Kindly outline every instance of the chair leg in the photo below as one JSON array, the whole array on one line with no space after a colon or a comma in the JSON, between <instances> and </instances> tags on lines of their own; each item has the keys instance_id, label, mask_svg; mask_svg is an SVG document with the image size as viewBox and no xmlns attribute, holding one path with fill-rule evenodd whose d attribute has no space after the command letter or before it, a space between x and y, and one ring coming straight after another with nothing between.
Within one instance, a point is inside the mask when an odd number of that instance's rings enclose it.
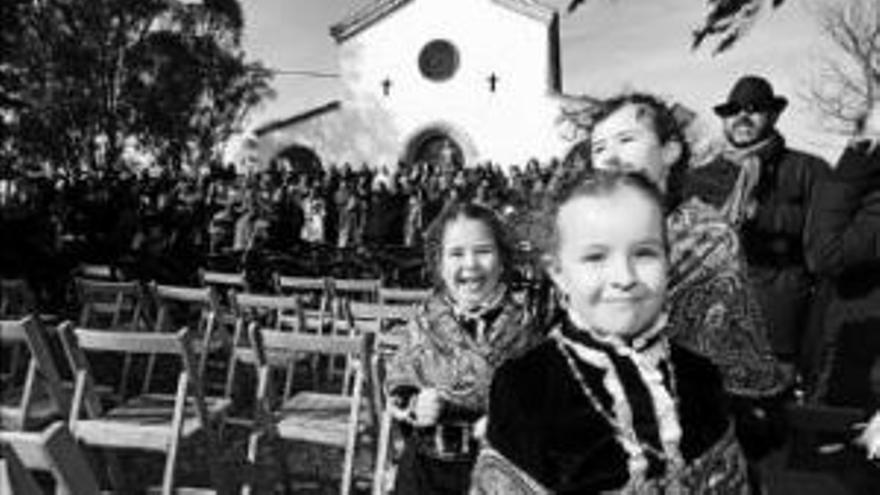
<instances>
[{"instance_id":1,"label":"chair leg","mask_svg":"<svg viewBox=\"0 0 880 495\"><path fill-rule=\"evenodd\" d=\"M105 452L99 457L101 457L106 468L106 472L111 486L120 493L130 493L131 486L129 484L129 480L122 467L122 464L119 458L115 453L109 452ZM91 465L96 465L93 461Z\"/></svg>"},{"instance_id":2,"label":"chair leg","mask_svg":"<svg viewBox=\"0 0 880 495\"><path fill-rule=\"evenodd\" d=\"M353 409L350 420L350 425L348 435L346 442L340 493L342 495L349 495L353 483L354 459L356 453L359 424L358 420L360 411L360 404L357 404ZM360 400L360 390L355 392L354 400Z\"/></svg>"},{"instance_id":3,"label":"chair leg","mask_svg":"<svg viewBox=\"0 0 880 495\"><path fill-rule=\"evenodd\" d=\"M241 494L248 495L256 491L252 485L258 479L259 467L259 453L260 445L264 442L260 441L265 437L272 441L273 446L278 450L273 457L278 464L278 470L281 480L284 485L284 493L290 493L290 476L287 467L287 463L288 453L286 447L286 442L281 438L257 427L249 436L248 443L247 462L249 466L251 475L243 484Z\"/></svg>"},{"instance_id":4,"label":"chair leg","mask_svg":"<svg viewBox=\"0 0 880 495\"><path fill-rule=\"evenodd\" d=\"M198 359L197 371L200 377L204 380L207 361L210 353L210 348L212 337L212 333L209 329L207 332L206 330L202 339L202 344L201 352Z\"/></svg>"},{"instance_id":5,"label":"chair leg","mask_svg":"<svg viewBox=\"0 0 880 495\"><path fill-rule=\"evenodd\" d=\"M226 380L224 388L223 397L227 399L231 400L233 396L233 391L235 384L235 374L237 367L237 361L234 347L231 351L228 364Z\"/></svg>"},{"instance_id":6,"label":"chair leg","mask_svg":"<svg viewBox=\"0 0 880 495\"><path fill-rule=\"evenodd\" d=\"M295 370L297 362L296 359L290 359L287 364L283 394L283 400L287 400L291 396L293 392L294 381L295 375Z\"/></svg>"},{"instance_id":7,"label":"chair leg","mask_svg":"<svg viewBox=\"0 0 880 495\"><path fill-rule=\"evenodd\" d=\"M375 460L373 486L372 495L384 495L386 492L386 484L387 462L391 438L392 418L389 410L383 411L377 442L377 452Z\"/></svg>"},{"instance_id":8,"label":"chair leg","mask_svg":"<svg viewBox=\"0 0 880 495\"><path fill-rule=\"evenodd\" d=\"M208 443L208 464L212 484L215 488L217 494L222 495L230 495L233 493L234 479L231 478L229 470L224 466L226 459L224 452L220 450L216 435L210 430L205 432L209 436Z\"/></svg>"},{"instance_id":9,"label":"chair leg","mask_svg":"<svg viewBox=\"0 0 880 495\"><path fill-rule=\"evenodd\" d=\"M257 429L249 435L247 453L247 461L254 469L256 471L258 453L259 449L260 437L264 434Z\"/></svg>"},{"instance_id":10,"label":"chair leg","mask_svg":"<svg viewBox=\"0 0 880 495\"><path fill-rule=\"evenodd\" d=\"M282 481L284 485L284 493L289 494L294 493L291 487L291 474L288 468L288 463L287 461L289 457L288 444L284 439L277 437L278 445L278 454L276 458L279 463L279 471L281 474Z\"/></svg>"},{"instance_id":11,"label":"chair leg","mask_svg":"<svg viewBox=\"0 0 880 495\"><path fill-rule=\"evenodd\" d=\"M122 374L120 378L119 395L123 400L127 397L128 385L129 378L131 371L133 356L131 353L126 353L124 359L122 371Z\"/></svg>"},{"instance_id":12,"label":"chair leg","mask_svg":"<svg viewBox=\"0 0 880 495\"><path fill-rule=\"evenodd\" d=\"M155 354L150 354L147 358L147 363L141 390L141 394L146 394L149 390L149 385L152 379L153 371L157 357Z\"/></svg>"},{"instance_id":13,"label":"chair leg","mask_svg":"<svg viewBox=\"0 0 880 495\"><path fill-rule=\"evenodd\" d=\"M178 450L177 445L173 445L167 455L163 473L162 488L161 495L170 495L173 493L174 479L176 468L176 463Z\"/></svg>"}]
</instances>

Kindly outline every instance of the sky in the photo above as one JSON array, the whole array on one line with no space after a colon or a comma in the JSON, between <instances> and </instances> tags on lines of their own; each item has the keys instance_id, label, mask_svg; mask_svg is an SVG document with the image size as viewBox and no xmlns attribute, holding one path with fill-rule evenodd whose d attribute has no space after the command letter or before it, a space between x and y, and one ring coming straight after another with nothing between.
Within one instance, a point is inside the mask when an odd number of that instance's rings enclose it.
<instances>
[{"instance_id":1,"label":"sky","mask_svg":"<svg viewBox=\"0 0 880 495\"><path fill-rule=\"evenodd\" d=\"M779 127L791 146L834 160L842 148L844 137L831 133L805 96L815 75L817 58L830 50L817 26L815 12L818 3L847 0L790 0L777 10L766 10L751 32L729 51L713 56L707 47L695 52L690 50L690 33L701 23L705 0L589 0L571 15L564 11L569 0L542 0L543 4L559 9L561 16L561 41L563 88L566 93L605 96L625 90L648 91L683 104L696 111L709 133L720 133L717 119L711 111L712 106L723 101L737 78L746 74L761 74L773 84L775 92L789 98L789 106L780 119ZM337 73L336 43L329 34L329 27L343 19L347 14L373 0L242 0L245 16L244 46L249 56L280 70ZM339 79L278 74L272 83L278 95L253 113L248 123L249 127L297 114L336 99L342 94Z\"/></svg>"}]
</instances>

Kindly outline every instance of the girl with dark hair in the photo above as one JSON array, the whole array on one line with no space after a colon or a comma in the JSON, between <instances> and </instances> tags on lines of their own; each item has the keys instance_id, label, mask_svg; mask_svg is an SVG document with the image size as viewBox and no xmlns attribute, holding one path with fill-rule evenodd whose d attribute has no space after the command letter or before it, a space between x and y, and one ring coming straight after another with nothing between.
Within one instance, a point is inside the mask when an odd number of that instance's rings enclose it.
<instances>
[{"instance_id":1,"label":"girl with dark hair","mask_svg":"<svg viewBox=\"0 0 880 495\"><path fill-rule=\"evenodd\" d=\"M684 189L690 158L689 148L683 134L682 127L672 108L651 94L623 94L599 104L589 127L589 166L597 169L639 171L652 180L664 193L670 262L669 285L669 335L675 342L709 359L719 368L736 417L737 435L753 465L784 440L785 420L782 403L793 382L793 369L779 362L770 345L768 327L751 280L740 239L735 229L718 210L696 198L684 200ZM761 477L756 470L753 480L757 489Z\"/></svg>"},{"instance_id":2,"label":"girl with dark hair","mask_svg":"<svg viewBox=\"0 0 880 495\"><path fill-rule=\"evenodd\" d=\"M405 426L407 439L397 472L395 492L401 494L467 494L472 467L477 454L477 439L484 429L489 387L495 369L504 361L523 352L537 342L539 336L529 331L529 314L512 296L509 284L512 268L512 251L506 228L490 209L471 203L454 203L443 210L429 228L426 240L426 255L435 280L435 291L408 327L403 345L390 362L386 382L392 410Z\"/></svg>"},{"instance_id":3,"label":"girl with dark hair","mask_svg":"<svg viewBox=\"0 0 880 495\"><path fill-rule=\"evenodd\" d=\"M590 127L588 166L606 170L639 171L651 179L664 194L670 255L670 312L672 337L681 344L709 358L720 368L727 391L734 396L753 399L777 396L791 385L791 373L776 360L769 342L766 324L749 281L741 245L736 232L716 210L696 199L682 201L683 185L690 157L689 148L672 109L661 100L650 95L637 93L619 96L600 104Z\"/></svg>"},{"instance_id":4,"label":"girl with dark hair","mask_svg":"<svg viewBox=\"0 0 880 495\"><path fill-rule=\"evenodd\" d=\"M596 171L567 183L550 207L550 232L543 246L545 268L561 297L564 315L551 325L547 340L520 357L506 362L496 373L491 391L486 448L481 453L475 472L473 493L517 495L553 493L688 494L748 494L745 461L733 433L719 374L709 360L669 342L666 323L668 251L661 191L643 175Z\"/></svg>"}]
</instances>

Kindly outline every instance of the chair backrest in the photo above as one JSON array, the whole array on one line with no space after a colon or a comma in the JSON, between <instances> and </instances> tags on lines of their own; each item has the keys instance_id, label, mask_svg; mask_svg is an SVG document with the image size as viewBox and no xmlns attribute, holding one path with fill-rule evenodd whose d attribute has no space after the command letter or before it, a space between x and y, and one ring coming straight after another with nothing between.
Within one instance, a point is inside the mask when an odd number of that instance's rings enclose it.
<instances>
[{"instance_id":1,"label":"chair backrest","mask_svg":"<svg viewBox=\"0 0 880 495\"><path fill-rule=\"evenodd\" d=\"M397 308L389 308L380 303L352 301L345 302L345 309L347 318L347 322L351 330L363 332L381 333L384 329L386 324L392 319L401 317Z\"/></svg>"},{"instance_id":2,"label":"chair backrest","mask_svg":"<svg viewBox=\"0 0 880 495\"><path fill-rule=\"evenodd\" d=\"M69 410L70 402L69 394L64 389L62 377L59 371L58 364L51 351L46 330L36 317L31 316L18 320L0 320L0 342L4 347L11 344L16 345L25 344L30 352L30 357L19 403L14 408L19 417L4 427L9 427L25 429L28 425L29 413L35 397L37 386L41 384L57 413L63 415Z\"/></svg>"},{"instance_id":3,"label":"chair backrest","mask_svg":"<svg viewBox=\"0 0 880 495\"><path fill-rule=\"evenodd\" d=\"M275 353L286 353L291 357L301 352L345 356L357 356L365 353L365 338L360 335L318 335L288 332L264 328L254 324L248 329L259 364L268 364L267 350L271 350Z\"/></svg>"},{"instance_id":4,"label":"chair backrest","mask_svg":"<svg viewBox=\"0 0 880 495\"><path fill-rule=\"evenodd\" d=\"M25 279L16 278L18 279L0 279L0 318L11 318L20 317L31 313L36 310L36 299L29 285Z\"/></svg>"},{"instance_id":5,"label":"chair backrest","mask_svg":"<svg viewBox=\"0 0 880 495\"><path fill-rule=\"evenodd\" d=\"M173 331L181 327L186 326L200 331L204 330L205 325L213 325L217 307L217 302L210 288L206 287L199 288L151 283L151 293L153 300L157 307L156 330L162 332ZM186 313L182 317L174 310L182 310Z\"/></svg>"},{"instance_id":6,"label":"chair backrest","mask_svg":"<svg viewBox=\"0 0 880 495\"><path fill-rule=\"evenodd\" d=\"M35 492L30 492L27 479L29 475L25 470L45 471L51 473L55 481L56 493L70 495L94 495L100 493L100 486L84 454L64 423L59 421L52 424L41 432L0 432L0 445L3 451L3 458L11 462L9 475L12 487L11 493L42 493L39 489Z\"/></svg>"},{"instance_id":7,"label":"chair backrest","mask_svg":"<svg viewBox=\"0 0 880 495\"><path fill-rule=\"evenodd\" d=\"M351 301L376 302L378 299L379 288L381 287L381 279L377 278L361 279L337 278L333 278L330 285L333 292L334 298L343 298Z\"/></svg>"},{"instance_id":8,"label":"chair backrest","mask_svg":"<svg viewBox=\"0 0 880 495\"><path fill-rule=\"evenodd\" d=\"M205 270L200 270L200 278L203 285L208 285L219 286L225 288L232 288L241 291L246 291L247 285L246 277L244 272L238 272L234 273Z\"/></svg>"},{"instance_id":9,"label":"chair backrest","mask_svg":"<svg viewBox=\"0 0 880 495\"><path fill-rule=\"evenodd\" d=\"M108 352L142 354L178 355L182 353L182 339L187 330L182 330L176 334L149 332L128 332L110 331L101 329L77 328L75 331L76 341L80 349L85 351Z\"/></svg>"},{"instance_id":10,"label":"chair backrest","mask_svg":"<svg viewBox=\"0 0 880 495\"><path fill-rule=\"evenodd\" d=\"M301 316L302 310L302 305L298 296L286 295L270 295L246 293L240 293L235 295L235 302L241 318L248 319L254 316L259 316L259 313L271 313L272 319L276 328L285 323L292 321L290 320L285 321L281 316ZM294 328L298 330L301 326Z\"/></svg>"},{"instance_id":11,"label":"chair backrest","mask_svg":"<svg viewBox=\"0 0 880 495\"><path fill-rule=\"evenodd\" d=\"M391 305L419 305L430 297L431 293L431 289L414 289L381 287L379 290L379 301Z\"/></svg>"},{"instance_id":12,"label":"chair backrest","mask_svg":"<svg viewBox=\"0 0 880 495\"><path fill-rule=\"evenodd\" d=\"M80 263L75 270L75 275L86 278L100 280L119 280L119 274L117 269L110 265L102 264Z\"/></svg>"},{"instance_id":13,"label":"chair backrest","mask_svg":"<svg viewBox=\"0 0 880 495\"><path fill-rule=\"evenodd\" d=\"M305 277L284 275L276 273L274 276L276 291L281 294L301 296L299 297L304 308L325 311L329 308L330 294L329 279L325 277Z\"/></svg>"},{"instance_id":14,"label":"chair backrest","mask_svg":"<svg viewBox=\"0 0 880 495\"><path fill-rule=\"evenodd\" d=\"M77 277L75 283L80 304L79 325L83 326L118 329L123 327L130 328L143 322L144 315L143 302L143 291L138 281L123 281L99 280Z\"/></svg>"},{"instance_id":15,"label":"chair backrest","mask_svg":"<svg viewBox=\"0 0 880 495\"><path fill-rule=\"evenodd\" d=\"M226 272L212 271L200 269L199 274L202 287L208 287L215 291L215 297L219 304L225 309L232 309L234 306L234 294L242 292L247 292L249 288L247 281L245 272L238 272L234 273Z\"/></svg>"}]
</instances>

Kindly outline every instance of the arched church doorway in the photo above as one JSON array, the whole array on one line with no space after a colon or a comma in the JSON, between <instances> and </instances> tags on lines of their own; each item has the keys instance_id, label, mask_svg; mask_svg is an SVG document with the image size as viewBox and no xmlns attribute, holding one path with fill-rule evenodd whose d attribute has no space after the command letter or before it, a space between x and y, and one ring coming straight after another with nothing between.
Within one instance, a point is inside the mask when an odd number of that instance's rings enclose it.
<instances>
[{"instance_id":1,"label":"arched church doorway","mask_svg":"<svg viewBox=\"0 0 880 495\"><path fill-rule=\"evenodd\" d=\"M441 170L448 170L464 166L464 155L461 145L447 132L441 129L434 128L421 132L410 141L406 155L410 163L421 162L426 162Z\"/></svg>"},{"instance_id":2,"label":"arched church doorway","mask_svg":"<svg viewBox=\"0 0 880 495\"><path fill-rule=\"evenodd\" d=\"M319 173L323 167L320 159L316 153L310 148L300 145L292 145L285 148L275 156L273 161L276 167L283 168L289 167L289 171L299 174L304 173L311 175Z\"/></svg>"}]
</instances>

